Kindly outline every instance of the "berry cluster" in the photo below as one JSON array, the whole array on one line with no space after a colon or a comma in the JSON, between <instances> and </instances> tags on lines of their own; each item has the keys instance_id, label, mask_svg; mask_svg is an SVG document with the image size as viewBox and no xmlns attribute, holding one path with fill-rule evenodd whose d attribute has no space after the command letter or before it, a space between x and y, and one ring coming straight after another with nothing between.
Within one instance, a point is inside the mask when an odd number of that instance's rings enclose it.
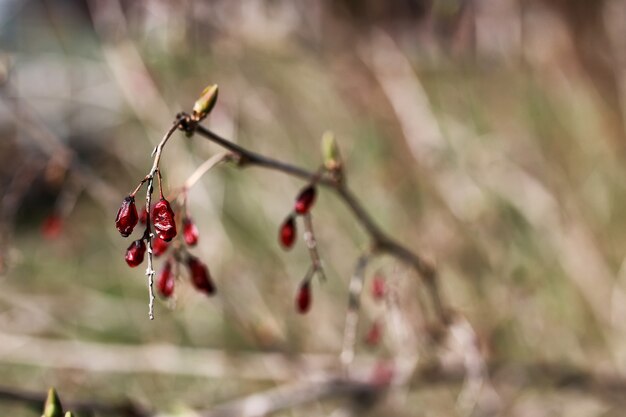
<instances>
[{"instance_id":1,"label":"berry cluster","mask_svg":"<svg viewBox=\"0 0 626 417\"><path fill-rule=\"evenodd\" d=\"M157 289L163 298L168 298L173 295L175 284L177 267L173 272L173 265L177 266L181 263L186 264L193 286L199 291L211 296L216 291L207 266L196 257L188 253L187 249L197 245L199 237L198 229L189 215L185 214L182 220L183 236L184 245L172 245L172 241L177 237L176 215L168 200L162 196L150 211L150 218L148 218L148 212L144 207L141 217L138 216L133 193L124 199L116 217L116 227L122 236L129 237L138 223L145 225L144 233L141 238L133 241L126 251L125 260L130 267L136 267L142 263L147 249L146 243L151 236L152 252L155 257L161 257L172 246L172 254L168 257L158 275L156 283Z\"/></svg>"},{"instance_id":2,"label":"berry cluster","mask_svg":"<svg viewBox=\"0 0 626 417\"><path fill-rule=\"evenodd\" d=\"M186 210L186 195L189 188L201 175L221 160L229 160L244 164L256 156L203 128L198 125L211 111L217 100L218 88L214 85L206 88L194 105L192 114L179 113L174 123L154 150L153 167L136 188L123 201L116 218L116 227L123 237L129 237L140 221L145 227L142 237L133 241L126 251L125 260L131 268L141 264L148 253L148 267L146 273L149 277L150 295L150 317L152 318L153 295L152 291L154 272L152 265L153 256L158 257L170 252L156 279L157 290L164 299L173 295L180 264L186 265L192 285L199 291L209 295L215 294L215 286L206 265L189 253L189 248L197 245L199 237L198 229ZM324 157L324 164L317 173L310 176L310 182L297 196L293 208L280 227L279 241L283 248L289 250L294 246L297 234L297 219L302 217L305 230L304 237L311 259L311 265L300 285L295 304L298 312L305 313L311 308L311 282L316 275L325 279L313 231L311 209L316 200L318 183L341 185L343 181L343 170L338 148L333 135L327 132L322 139L322 149ZM175 222L177 217L169 202L163 196L161 172L159 166L162 151L167 141L176 130L182 130L190 137L197 129L230 150L231 154L216 155L204 163L185 183L180 192L183 217L180 223ZM139 217L135 202L135 194L147 183L146 205ZM153 191L152 187L154 180L158 180L160 200L152 206L151 201ZM182 227L183 240L176 239L178 230Z\"/></svg>"},{"instance_id":3,"label":"berry cluster","mask_svg":"<svg viewBox=\"0 0 626 417\"><path fill-rule=\"evenodd\" d=\"M140 220L145 227L142 237L131 243L126 252L125 259L129 267L136 267L143 262L146 252L148 252L148 265L146 273L149 277L150 289L150 318L153 319L153 280L152 257L160 257L169 250L170 254L164 263L158 275L156 285L158 291L163 298L168 298L173 295L180 263L186 265L192 285L199 291L208 295L214 294L216 290L207 266L196 257L189 253L188 249L198 244L199 235L198 229L186 211L186 186L182 191L182 207L184 214L182 221L183 244L174 240L177 236L176 214L163 194L161 172L159 166L162 150L173 133L182 126L183 118L178 115L175 122L154 150L154 162L150 171L133 192L124 199L116 217L116 226L122 237L128 237ZM197 124L209 114L217 101L218 91L217 85L211 85L204 89L199 99L195 102L192 115L188 117L187 123ZM146 182L147 191L146 204L139 218L135 204L135 195ZM151 201L155 176L158 180L160 200L152 206Z\"/></svg>"}]
</instances>

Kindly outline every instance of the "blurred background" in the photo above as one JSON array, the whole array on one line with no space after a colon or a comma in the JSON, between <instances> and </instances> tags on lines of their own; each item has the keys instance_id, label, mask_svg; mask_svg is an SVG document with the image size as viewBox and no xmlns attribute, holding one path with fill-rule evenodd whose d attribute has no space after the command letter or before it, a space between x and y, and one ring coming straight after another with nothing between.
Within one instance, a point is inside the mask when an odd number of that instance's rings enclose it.
<instances>
[{"instance_id":1,"label":"blurred background","mask_svg":"<svg viewBox=\"0 0 626 417\"><path fill-rule=\"evenodd\" d=\"M130 240L121 238L113 225L118 205L151 168L151 151L179 111L189 111L205 85L219 83L220 100L204 125L248 148L313 170L320 165L320 138L327 129L336 132L350 186L384 230L437 265L446 302L474 329L476 350L491 371L472 392L469 381L427 381L414 376L423 364L464 360L452 346L429 346L418 301L421 289L417 275L396 260L383 256L368 266L357 344L356 369L386 364L414 375L361 415L437 416L462 415L550 416L622 416L626 385L619 377L626 371L626 168L625 92L626 86L626 2L619 0L409 0L382 2L372 0L72 1L2 0L0 4L0 384L6 392L44 393L52 385L69 401L126 402L171 415L183 415L280 386L314 378L337 370L347 303L348 284L356 259L369 244L366 233L332 192L321 191L312 215L328 282L313 284L313 307L306 316L295 313L294 296L310 262L304 241L287 253L277 243L277 232L303 182L288 176L252 167L241 170L225 165L208 172L189 193L189 209L201 232L194 254L208 264L219 291L211 299L194 291L182 275L173 300L157 300L155 321L148 321L145 265L130 270L123 257ZM162 165L166 192L180 186L202 162L221 150L199 136L189 139L177 132L165 150ZM349 415L344 403L335 399L290 407L279 416ZM0 398L0 415L40 416L26 403ZM373 275L386 280L390 300L378 304L368 291ZM382 334L377 344L367 337L373 323L381 323Z\"/></svg>"}]
</instances>

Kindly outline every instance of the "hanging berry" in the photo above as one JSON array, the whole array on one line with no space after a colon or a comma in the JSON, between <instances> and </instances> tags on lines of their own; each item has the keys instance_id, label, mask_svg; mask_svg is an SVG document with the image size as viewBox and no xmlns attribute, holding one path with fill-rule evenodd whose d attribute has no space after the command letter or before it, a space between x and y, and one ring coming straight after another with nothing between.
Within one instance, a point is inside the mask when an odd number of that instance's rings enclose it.
<instances>
[{"instance_id":1,"label":"hanging berry","mask_svg":"<svg viewBox=\"0 0 626 417\"><path fill-rule=\"evenodd\" d=\"M215 286L210 276L209 272L208 267L197 258L193 256L189 256L187 260L187 264L190 271L191 278L193 284L196 289L209 295L214 294L216 290Z\"/></svg>"},{"instance_id":2,"label":"hanging berry","mask_svg":"<svg viewBox=\"0 0 626 417\"><path fill-rule=\"evenodd\" d=\"M300 192L296 199L295 206L294 208L296 213L301 215L308 213L310 209L314 203L316 198L316 189L313 185L309 185Z\"/></svg>"},{"instance_id":3,"label":"hanging berry","mask_svg":"<svg viewBox=\"0 0 626 417\"><path fill-rule=\"evenodd\" d=\"M191 218L185 217L183 220L183 234L185 243L189 246L194 246L197 244L199 236L199 232L197 227Z\"/></svg>"},{"instance_id":4,"label":"hanging berry","mask_svg":"<svg viewBox=\"0 0 626 417\"><path fill-rule=\"evenodd\" d=\"M169 298L173 294L175 283L175 278L172 273L172 268L171 261L167 260L160 272L157 279L157 288L160 294L165 298Z\"/></svg>"},{"instance_id":5,"label":"hanging berry","mask_svg":"<svg viewBox=\"0 0 626 417\"><path fill-rule=\"evenodd\" d=\"M138 239L131 243L126 252L125 259L127 264L131 267L135 267L139 265L143 262L146 249L146 246L143 239Z\"/></svg>"},{"instance_id":6,"label":"hanging berry","mask_svg":"<svg viewBox=\"0 0 626 417\"><path fill-rule=\"evenodd\" d=\"M174 213L169 203L165 198L161 198L154 207L152 211L152 220L157 236L167 242L171 241L177 234L175 221L174 218Z\"/></svg>"},{"instance_id":7,"label":"hanging berry","mask_svg":"<svg viewBox=\"0 0 626 417\"><path fill-rule=\"evenodd\" d=\"M294 244L297 232L295 218L293 215L289 215L280 228L279 237L280 242L284 249L290 249Z\"/></svg>"},{"instance_id":8,"label":"hanging berry","mask_svg":"<svg viewBox=\"0 0 626 417\"><path fill-rule=\"evenodd\" d=\"M154 256L158 257L164 253L168 248L170 244L157 236L155 236L152 240L152 247Z\"/></svg>"},{"instance_id":9,"label":"hanging berry","mask_svg":"<svg viewBox=\"0 0 626 417\"><path fill-rule=\"evenodd\" d=\"M312 299L311 294L310 282L306 280L300 287L296 299L296 308L299 313L304 314L308 312L310 308Z\"/></svg>"},{"instance_id":10,"label":"hanging berry","mask_svg":"<svg viewBox=\"0 0 626 417\"><path fill-rule=\"evenodd\" d=\"M138 215L137 210L135 205L135 201L133 196L127 196L123 201L118 211L116 218L116 226L118 230L123 237L128 237L132 232L138 221Z\"/></svg>"}]
</instances>

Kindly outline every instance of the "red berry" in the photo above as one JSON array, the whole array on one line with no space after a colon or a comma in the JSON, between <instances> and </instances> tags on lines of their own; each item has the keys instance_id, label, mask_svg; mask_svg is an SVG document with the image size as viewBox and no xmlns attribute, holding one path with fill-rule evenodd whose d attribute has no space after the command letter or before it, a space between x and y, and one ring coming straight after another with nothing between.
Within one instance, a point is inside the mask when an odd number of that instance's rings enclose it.
<instances>
[{"instance_id":1,"label":"red berry","mask_svg":"<svg viewBox=\"0 0 626 417\"><path fill-rule=\"evenodd\" d=\"M174 218L174 213L170 206L169 202L166 199L162 198L156 204L152 211L152 220L157 236L166 241L167 242L171 241L176 235L176 226Z\"/></svg>"},{"instance_id":2,"label":"red berry","mask_svg":"<svg viewBox=\"0 0 626 417\"><path fill-rule=\"evenodd\" d=\"M146 246L142 238L131 243L126 252L125 259L127 263L130 267L135 267L139 265L143 262L144 256L146 250Z\"/></svg>"},{"instance_id":3,"label":"red berry","mask_svg":"<svg viewBox=\"0 0 626 417\"><path fill-rule=\"evenodd\" d=\"M128 237L132 232L138 221L138 216L136 208L135 203L134 197L128 195L123 201L118 211L116 218L116 227L123 237Z\"/></svg>"},{"instance_id":4,"label":"red berry","mask_svg":"<svg viewBox=\"0 0 626 417\"><path fill-rule=\"evenodd\" d=\"M183 234L185 242L188 246L194 246L198 243L199 234L198 230L194 222L190 218L186 217L183 220Z\"/></svg>"},{"instance_id":5,"label":"red berry","mask_svg":"<svg viewBox=\"0 0 626 417\"><path fill-rule=\"evenodd\" d=\"M204 292L208 295L211 295L215 293L216 289L212 280L211 279L207 266L195 257L190 255L187 260L187 264L189 268L193 285L198 290Z\"/></svg>"},{"instance_id":6,"label":"red berry","mask_svg":"<svg viewBox=\"0 0 626 417\"><path fill-rule=\"evenodd\" d=\"M55 214L51 214L45 219L42 225L41 232L44 238L52 240L58 238L62 231L63 227L63 221L59 215Z\"/></svg>"},{"instance_id":7,"label":"red berry","mask_svg":"<svg viewBox=\"0 0 626 417\"><path fill-rule=\"evenodd\" d=\"M295 212L298 214L306 214L310 209L314 203L316 198L316 189L313 185L309 185L300 192L296 199L295 206Z\"/></svg>"},{"instance_id":8,"label":"red berry","mask_svg":"<svg viewBox=\"0 0 626 417\"><path fill-rule=\"evenodd\" d=\"M295 241L297 231L296 226L295 217L290 215L281 226L279 236L280 242L285 249L288 249L292 247Z\"/></svg>"},{"instance_id":9,"label":"red berry","mask_svg":"<svg viewBox=\"0 0 626 417\"><path fill-rule=\"evenodd\" d=\"M172 273L171 269L172 269L171 261L167 260L159 274L157 280L157 288L160 294L165 298L169 298L173 294L175 283L175 278Z\"/></svg>"},{"instance_id":10,"label":"red berry","mask_svg":"<svg viewBox=\"0 0 626 417\"><path fill-rule=\"evenodd\" d=\"M386 294L387 290L387 286L384 278L380 275L376 275L373 280L371 289L373 298L376 300L382 300Z\"/></svg>"},{"instance_id":11,"label":"red berry","mask_svg":"<svg viewBox=\"0 0 626 417\"><path fill-rule=\"evenodd\" d=\"M365 340L366 343L371 346L375 346L379 344L382 336L382 326L379 321L375 321L371 326L366 335Z\"/></svg>"},{"instance_id":12,"label":"red berry","mask_svg":"<svg viewBox=\"0 0 626 417\"><path fill-rule=\"evenodd\" d=\"M306 281L301 285L296 298L296 308L299 313L304 314L308 312L310 308L311 304L311 290L309 281Z\"/></svg>"},{"instance_id":13,"label":"red berry","mask_svg":"<svg viewBox=\"0 0 626 417\"><path fill-rule=\"evenodd\" d=\"M170 244L157 236L155 236L152 240L152 248L154 256L158 257L164 253L168 248Z\"/></svg>"}]
</instances>

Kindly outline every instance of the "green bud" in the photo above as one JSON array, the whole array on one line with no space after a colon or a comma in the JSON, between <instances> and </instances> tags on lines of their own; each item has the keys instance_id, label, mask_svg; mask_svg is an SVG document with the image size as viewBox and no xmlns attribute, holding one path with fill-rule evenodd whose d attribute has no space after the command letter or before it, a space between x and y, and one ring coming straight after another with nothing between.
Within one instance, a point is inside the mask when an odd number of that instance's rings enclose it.
<instances>
[{"instance_id":1,"label":"green bud","mask_svg":"<svg viewBox=\"0 0 626 417\"><path fill-rule=\"evenodd\" d=\"M218 87L215 83L205 88L202 93L200 98L196 101L193 107L193 113L195 118L199 121L206 117L210 112L213 108L216 103L218 96Z\"/></svg>"},{"instance_id":2,"label":"green bud","mask_svg":"<svg viewBox=\"0 0 626 417\"><path fill-rule=\"evenodd\" d=\"M50 388L48 392L47 398L44 405L44 411L42 417L63 417L63 411L61 403L56 391L54 388Z\"/></svg>"},{"instance_id":3,"label":"green bud","mask_svg":"<svg viewBox=\"0 0 626 417\"><path fill-rule=\"evenodd\" d=\"M325 168L331 171L340 171L341 169L342 163L338 145L333 132L328 131L323 134L322 139L322 152L324 160L324 164Z\"/></svg>"},{"instance_id":4,"label":"green bud","mask_svg":"<svg viewBox=\"0 0 626 417\"><path fill-rule=\"evenodd\" d=\"M67 412L66 412L64 417L74 417L73 413L69 411Z\"/></svg>"}]
</instances>

